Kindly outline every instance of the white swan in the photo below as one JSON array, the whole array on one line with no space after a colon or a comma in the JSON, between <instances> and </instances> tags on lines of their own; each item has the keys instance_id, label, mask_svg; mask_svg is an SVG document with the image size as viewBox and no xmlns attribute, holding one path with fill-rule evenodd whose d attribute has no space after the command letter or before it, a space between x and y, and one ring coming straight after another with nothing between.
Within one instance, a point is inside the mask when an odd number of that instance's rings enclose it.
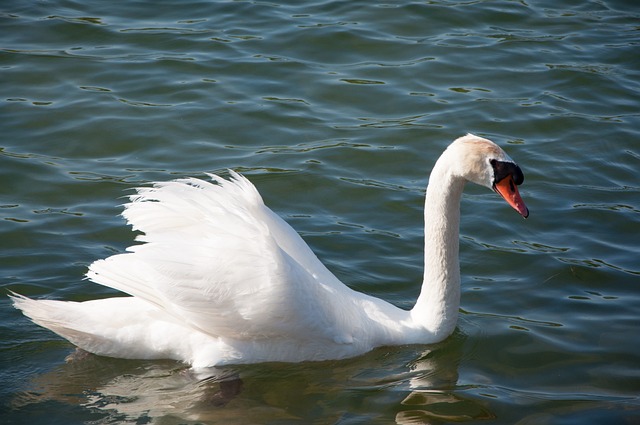
<instances>
[{"instance_id":1,"label":"white swan","mask_svg":"<svg viewBox=\"0 0 640 425\"><path fill-rule=\"evenodd\" d=\"M124 216L142 234L138 239L146 243L128 248L128 252L97 261L90 266L88 277L95 282L124 292L132 296L80 302L36 300L12 294L14 305L36 323L49 329L89 352L113 357L151 359L169 358L185 362L196 368L228 364L273 361L291 362L346 358L364 353L378 346L438 342L450 335L456 326L460 296L460 278L458 258L460 200L465 182L470 181L493 189L526 219L529 213L515 186L522 183L523 175L519 167L494 142L469 134L454 141L445 151L434 166L426 193L425 212L425 270L421 293L413 309L407 312L383 300L353 291L338 280L318 259L296 232L265 205L255 187L245 178L233 172L231 181L211 175L216 184L190 178L156 184L149 188L140 188L125 207Z\"/></svg>"}]
</instances>

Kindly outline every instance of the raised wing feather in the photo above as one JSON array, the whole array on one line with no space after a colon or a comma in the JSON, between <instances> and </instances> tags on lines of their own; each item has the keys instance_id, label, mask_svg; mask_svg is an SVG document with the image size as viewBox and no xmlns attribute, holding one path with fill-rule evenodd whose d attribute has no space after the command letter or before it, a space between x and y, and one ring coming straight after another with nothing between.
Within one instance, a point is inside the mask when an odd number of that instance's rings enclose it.
<instances>
[{"instance_id":1,"label":"raised wing feather","mask_svg":"<svg viewBox=\"0 0 640 425\"><path fill-rule=\"evenodd\" d=\"M266 207L254 186L242 176L232 172L232 181L210 176L219 184L213 184L195 179L182 179L140 189L133 195L123 214L136 230L143 232L138 239L146 243L128 248L129 252L98 261L91 265L88 276L96 282L122 291L150 302L174 316L211 335L236 339L270 338L285 335L289 338L316 339L349 342L354 317L335 317L338 311L351 311L355 309L338 309L336 304L348 303L350 290L339 282L322 264L292 228Z\"/></svg>"}]
</instances>

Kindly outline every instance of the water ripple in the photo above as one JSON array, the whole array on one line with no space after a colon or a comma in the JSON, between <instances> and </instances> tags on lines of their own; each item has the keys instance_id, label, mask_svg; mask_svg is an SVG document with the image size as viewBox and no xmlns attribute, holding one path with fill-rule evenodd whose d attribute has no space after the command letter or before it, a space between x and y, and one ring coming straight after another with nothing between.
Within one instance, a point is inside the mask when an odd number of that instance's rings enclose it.
<instances>
[{"instance_id":1,"label":"water ripple","mask_svg":"<svg viewBox=\"0 0 640 425\"><path fill-rule=\"evenodd\" d=\"M414 304L422 277L423 199L429 171L449 140L471 131L498 141L517 160L527 176L520 190L533 214L523 221L493 192L469 186L462 200L460 259L463 281L459 327L453 336L437 346L386 347L355 360L317 364L241 367L244 389L222 408L207 404L221 389L218 381L207 384L188 378L181 365L90 357L82 362L63 363L72 347L22 318L5 297L0 303L3 420L14 423L49 423L54 416L65 422L266 422L316 423L391 423L481 419L492 424L568 422L632 422L639 417L637 336L640 311L638 258L640 139L638 56L638 8L626 1L551 2L443 0L424 2L307 1L294 4L256 1L210 2L80 2L7 0L0 15L0 47L2 138L0 145L0 263L5 279L2 288L40 297L81 300L114 295L106 289L82 280L88 263L124 250L135 236L119 216L127 190L153 181L233 169L244 172L258 187L267 203L301 233L322 260L349 285L408 309Z\"/></svg>"}]
</instances>

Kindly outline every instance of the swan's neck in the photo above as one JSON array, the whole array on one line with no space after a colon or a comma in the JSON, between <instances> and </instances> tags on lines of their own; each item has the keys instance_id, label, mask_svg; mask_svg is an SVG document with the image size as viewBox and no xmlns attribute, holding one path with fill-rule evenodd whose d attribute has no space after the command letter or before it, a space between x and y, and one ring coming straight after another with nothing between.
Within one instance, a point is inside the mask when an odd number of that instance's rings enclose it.
<instances>
[{"instance_id":1,"label":"swan's neck","mask_svg":"<svg viewBox=\"0 0 640 425\"><path fill-rule=\"evenodd\" d=\"M424 214L425 222L424 278L420 296L410 314L417 326L424 328L437 340L443 339L453 331L456 325L460 301L460 274L458 254L459 245L460 202L465 180L453 174L444 155L437 162L431 174L426 193Z\"/></svg>"}]
</instances>

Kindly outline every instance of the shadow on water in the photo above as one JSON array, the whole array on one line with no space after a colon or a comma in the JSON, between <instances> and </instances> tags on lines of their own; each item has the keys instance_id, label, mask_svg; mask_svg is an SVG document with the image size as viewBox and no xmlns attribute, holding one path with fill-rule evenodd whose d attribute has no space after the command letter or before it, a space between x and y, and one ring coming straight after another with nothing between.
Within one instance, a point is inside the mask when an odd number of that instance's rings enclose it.
<instances>
[{"instance_id":1,"label":"shadow on water","mask_svg":"<svg viewBox=\"0 0 640 425\"><path fill-rule=\"evenodd\" d=\"M83 407L93 418L92 423L217 423L236 421L243 423L308 423L320 421L327 423L375 422L384 423L428 423L455 422L493 418L486 406L457 393L458 366L466 337L458 332L452 337L443 343L432 346L385 347L354 359L294 364L275 363L217 368L196 372L179 363L168 361L135 361L106 358L87 354L70 356L67 362L49 372L36 376L14 399L11 407L14 412L42 407L52 403Z\"/></svg>"}]
</instances>

